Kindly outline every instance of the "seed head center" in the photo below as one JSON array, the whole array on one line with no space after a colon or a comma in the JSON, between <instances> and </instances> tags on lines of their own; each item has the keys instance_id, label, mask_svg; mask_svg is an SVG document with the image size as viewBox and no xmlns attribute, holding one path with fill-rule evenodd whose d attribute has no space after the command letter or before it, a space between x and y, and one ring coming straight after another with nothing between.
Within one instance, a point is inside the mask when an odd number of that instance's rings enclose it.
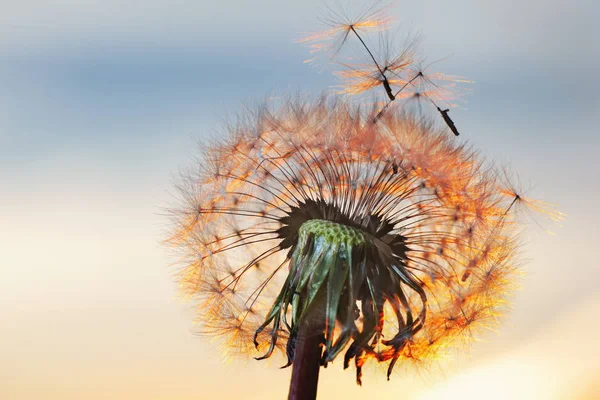
<instances>
[{"instance_id":1,"label":"seed head center","mask_svg":"<svg viewBox=\"0 0 600 400\"><path fill-rule=\"evenodd\" d=\"M302 224L299 230L299 234L301 242L310 234L311 234L328 243L337 245L344 244L351 246L364 244L367 240L367 234L361 230L345 225L330 221L318 219L312 219Z\"/></svg>"}]
</instances>

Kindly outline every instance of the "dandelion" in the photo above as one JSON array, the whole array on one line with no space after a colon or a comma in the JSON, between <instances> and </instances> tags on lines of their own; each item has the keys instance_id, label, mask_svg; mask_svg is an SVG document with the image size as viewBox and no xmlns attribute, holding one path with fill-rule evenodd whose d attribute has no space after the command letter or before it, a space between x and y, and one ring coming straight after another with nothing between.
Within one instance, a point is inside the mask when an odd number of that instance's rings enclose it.
<instances>
[{"instance_id":1,"label":"dandelion","mask_svg":"<svg viewBox=\"0 0 600 400\"><path fill-rule=\"evenodd\" d=\"M414 41L398 52L382 34L379 52L372 52L363 35L388 28L388 21L381 9L370 8L354 18L333 11L327 31L304 38L314 51L327 51L333 60L351 36L366 50L367 62L337 62L346 69L338 73L344 82L343 93L359 94L382 86L389 101L381 106L365 107L323 95L314 101L300 97L251 110L227 127L228 136L204 147L198 165L183 178L178 188L183 202L172 211L174 231L168 242L180 251L182 266L178 278L183 295L196 303L199 332L220 343L223 351L232 356L249 355L261 361L282 354L284 367L292 366L290 399L315 399L319 370L338 359L345 369L354 365L356 382L361 385L365 363L386 364L388 380L397 364L419 364L442 357L451 349L469 342L479 330L494 327L505 307L519 271L519 209L547 212L546 204L529 199L506 178L506 173L485 162L474 150L455 141L426 117L398 104L398 100L418 100L430 102L454 135L460 134L442 101L450 108L455 95L454 86L465 79L430 72L416 59Z\"/></svg>"},{"instance_id":2,"label":"dandelion","mask_svg":"<svg viewBox=\"0 0 600 400\"><path fill-rule=\"evenodd\" d=\"M517 272L519 242L511 209L515 198L497 178L498 172L484 163L473 150L456 143L432 124L402 112L384 113L377 124L370 123L377 110L367 111L343 101L324 97L316 101L293 99L278 107L265 106L228 127L228 139L206 146L196 172L188 174L180 188L184 202L173 213L175 232L169 241L182 251L184 265L178 277L184 294L197 302L199 331L223 342L223 349L234 355L249 354L261 360L281 352L287 359L285 366L310 363L318 376L318 368L340 358L345 369L354 363L357 384L361 384L363 367L367 362L386 363L388 379L397 363L423 362L441 357L450 347L470 341L475 330L493 326L504 307Z\"/></svg>"}]
</instances>

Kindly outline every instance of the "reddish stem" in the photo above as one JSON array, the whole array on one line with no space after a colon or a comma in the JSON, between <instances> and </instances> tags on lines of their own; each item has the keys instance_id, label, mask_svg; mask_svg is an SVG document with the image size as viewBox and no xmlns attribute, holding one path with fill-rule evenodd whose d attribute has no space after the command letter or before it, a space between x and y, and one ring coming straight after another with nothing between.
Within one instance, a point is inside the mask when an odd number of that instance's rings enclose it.
<instances>
[{"instance_id":1,"label":"reddish stem","mask_svg":"<svg viewBox=\"0 0 600 400\"><path fill-rule=\"evenodd\" d=\"M322 347L323 339L324 321L312 319L305 322L300 325L292 369L292 374L289 392L288 400L316 400L318 379L323 348Z\"/></svg>"}]
</instances>

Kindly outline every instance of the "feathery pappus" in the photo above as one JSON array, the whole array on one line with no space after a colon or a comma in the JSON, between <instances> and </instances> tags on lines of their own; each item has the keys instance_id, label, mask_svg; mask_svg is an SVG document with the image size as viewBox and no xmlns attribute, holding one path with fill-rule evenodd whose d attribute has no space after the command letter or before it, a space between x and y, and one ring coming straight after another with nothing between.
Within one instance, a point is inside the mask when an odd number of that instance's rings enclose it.
<instances>
[{"instance_id":1,"label":"feathery pappus","mask_svg":"<svg viewBox=\"0 0 600 400\"><path fill-rule=\"evenodd\" d=\"M321 365L340 359L345 368L354 363L357 381L360 385L365 362L387 363L388 377L397 363L437 359L449 348L469 340L473 331L495 325L518 275L519 233L514 208L528 204L523 194L508 189L499 171L485 163L477 153L422 119L393 107L372 124L378 109L367 110L345 101L324 96L314 101L298 98L273 107L265 105L228 126L227 138L204 147L200 162L182 181L179 188L183 201L172 212L174 232L168 241L180 251L183 266L178 277L183 295L196 302L200 333L220 340L228 354L242 354L264 359L279 351L288 359L286 365L293 364L299 327L316 313L323 323Z\"/></svg>"}]
</instances>

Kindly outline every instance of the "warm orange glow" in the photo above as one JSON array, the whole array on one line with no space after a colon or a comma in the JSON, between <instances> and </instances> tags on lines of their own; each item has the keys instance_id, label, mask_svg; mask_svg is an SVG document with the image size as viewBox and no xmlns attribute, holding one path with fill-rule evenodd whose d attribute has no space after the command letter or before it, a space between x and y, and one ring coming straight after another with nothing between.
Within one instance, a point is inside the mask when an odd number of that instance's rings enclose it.
<instances>
[{"instance_id":1,"label":"warm orange glow","mask_svg":"<svg viewBox=\"0 0 600 400\"><path fill-rule=\"evenodd\" d=\"M297 42L302 43L306 43L310 45L312 52L335 50L339 49L344 43L353 29L358 31L369 30L382 30L387 28L391 20L384 13L384 9L375 9L371 8L361 15L350 17L346 15L341 15L331 10L332 16L324 21L331 28L324 31L308 35Z\"/></svg>"},{"instance_id":2,"label":"warm orange glow","mask_svg":"<svg viewBox=\"0 0 600 400\"><path fill-rule=\"evenodd\" d=\"M251 126L236 126L225 143L206 149L211 169L189 180L194 189L184 192L189 209L176 212L176 233L170 241L186 252L192 261L183 268L180 277L184 296L198 301L198 322L204 335L222 338L222 349L228 353L258 355L251 337L264 320L286 276L287 260L277 246L278 219L298 198L321 198L334 203L340 197L356 203L367 193L385 193L390 202L405 198L386 213L414 209L404 232L410 238L408 267L426 289L429 299L426 305L427 318L420 331L399 350L379 344L372 351L356 356L356 366L360 368L368 359L394 364L398 358L419 364L444 357L449 349L471 341L477 331L494 327L507 302L507 296L514 288L518 270L519 242L515 233L517 214L510 212L519 195L505 189L501 180L470 151L448 139L446 134L424 127L420 121L399 113L386 113L375 125L341 100L332 105L324 99L316 102L294 101L285 104L278 110L262 109L253 125L261 128L252 133ZM383 339L393 337L398 328L395 312L389 310L380 314ZM374 178L385 171L392 175L395 167L407 174L404 183L390 184L388 178ZM406 305L388 303L391 308L411 310L420 300L416 293L407 293ZM257 339L262 351L273 333L266 328ZM321 182L320 177L329 166L339 169L330 180ZM284 351L286 338L280 336L276 346ZM335 329L334 338L340 337L342 330Z\"/></svg>"}]
</instances>

